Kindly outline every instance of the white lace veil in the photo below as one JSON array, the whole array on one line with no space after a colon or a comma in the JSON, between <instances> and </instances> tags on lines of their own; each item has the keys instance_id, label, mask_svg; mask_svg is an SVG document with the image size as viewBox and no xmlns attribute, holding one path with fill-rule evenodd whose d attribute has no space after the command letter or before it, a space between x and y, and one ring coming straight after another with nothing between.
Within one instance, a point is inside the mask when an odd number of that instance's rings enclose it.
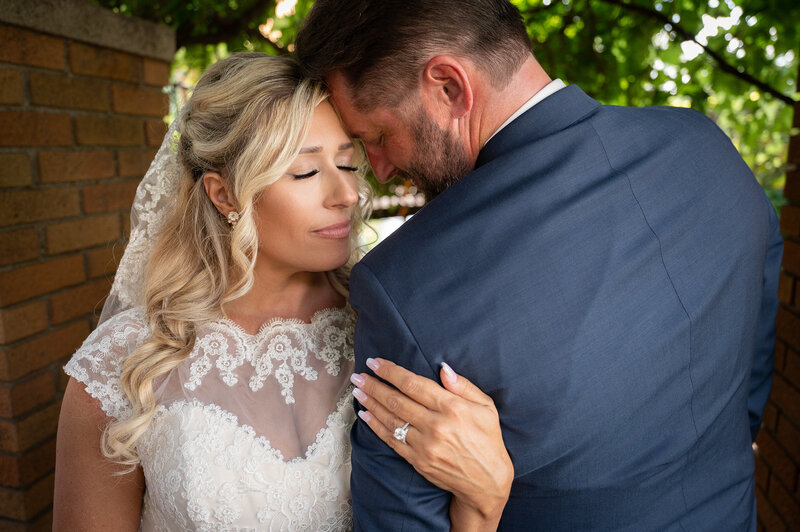
<instances>
[{"instance_id":1,"label":"white lace veil","mask_svg":"<svg viewBox=\"0 0 800 532\"><path fill-rule=\"evenodd\" d=\"M127 309L145 304L144 297L145 266L149 258L158 233L161 229L169 212L169 207L174 203L179 184L181 168L177 153L179 134L177 127L183 114L181 110L170 127L156 155L144 177L138 186L131 210L131 223L130 238L116 273L110 293L104 305L99 320L99 324Z\"/></svg>"}]
</instances>

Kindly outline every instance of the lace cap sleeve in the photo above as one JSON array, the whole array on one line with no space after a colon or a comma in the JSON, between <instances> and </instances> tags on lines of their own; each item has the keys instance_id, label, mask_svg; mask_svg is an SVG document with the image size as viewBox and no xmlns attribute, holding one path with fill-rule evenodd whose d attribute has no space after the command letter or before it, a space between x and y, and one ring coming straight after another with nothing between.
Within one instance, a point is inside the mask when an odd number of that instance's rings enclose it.
<instances>
[{"instance_id":1,"label":"lace cap sleeve","mask_svg":"<svg viewBox=\"0 0 800 532\"><path fill-rule=\"evenodd\" d=\"M123 364L128 355L150 336L142 309L134 308L121 313L101 324L89 336L64 367L66 374L83 383L87 392L100 401L102 409L108 416L118 420L127 418L132 412L132 408L122 388L120 380Z\"/></svg>"}]
</instances>

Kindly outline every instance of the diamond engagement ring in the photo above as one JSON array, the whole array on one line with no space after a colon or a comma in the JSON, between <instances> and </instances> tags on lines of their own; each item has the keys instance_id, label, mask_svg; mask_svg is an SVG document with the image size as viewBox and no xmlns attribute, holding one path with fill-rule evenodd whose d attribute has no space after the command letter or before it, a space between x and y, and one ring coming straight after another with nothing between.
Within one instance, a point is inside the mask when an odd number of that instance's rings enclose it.
<instances>
[{"instance_id":1,"label":"diamond engagement ring","mask_svg":"<svg viewBox=\"0 0 800 532\"><path fill-rule=\"evenodd\" d=\"M402 427L396 428L393 435L396 440L406 443L406 439L408 432L410 424L408 421Z\"/></svg>"}]
</instances>

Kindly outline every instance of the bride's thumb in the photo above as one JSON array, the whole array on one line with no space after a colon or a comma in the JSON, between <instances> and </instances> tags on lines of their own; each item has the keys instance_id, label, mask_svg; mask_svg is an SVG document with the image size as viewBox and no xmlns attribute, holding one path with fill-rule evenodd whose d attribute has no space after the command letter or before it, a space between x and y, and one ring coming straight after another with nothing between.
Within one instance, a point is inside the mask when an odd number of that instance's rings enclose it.
<instances>
[{"instance_id":1,"label":"bride's thumb","mask_svg":"<svg viewBox=\"0 0 800 532\"><path fill-rule=\"evenodd\" d=\"M465 399L478 403L486 403L487 400L491 401L491 398L485 394L476 386L470 381L464 377L457 374L446 362L441 362L440 378L445 388L449 391Z\"/></svg>"}]
</instances>

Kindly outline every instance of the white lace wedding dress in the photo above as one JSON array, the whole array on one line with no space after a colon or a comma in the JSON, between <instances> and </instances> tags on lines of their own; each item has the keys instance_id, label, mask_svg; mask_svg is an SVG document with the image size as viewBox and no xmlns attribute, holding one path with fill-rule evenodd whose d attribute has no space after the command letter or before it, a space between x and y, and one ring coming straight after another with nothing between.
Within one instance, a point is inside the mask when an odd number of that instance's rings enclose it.
<instances>
[{"instance_id":1,"label":"white lace wedding dress","mask_svg":"<svg viewBox=\"0 0 800 532\"><path fill-rule=\"evenodd\" d=\"M354 419L349 380L353 365L352 341L355 316L352 308L319 310L310 323L275 318L252 336L229 320L220 319L200 327L190 357L155 383L158 412L137 446L146 482L140 530L238 530L348 530L353 527L349 485L350 463L349 429ZM88 393L99 400L106 415L122 420L133 412L119 381L124 359L150 335L142 310L134 307L100 324L67 364L64 371L85 385Z\"/></svg>"}]
</instances>

